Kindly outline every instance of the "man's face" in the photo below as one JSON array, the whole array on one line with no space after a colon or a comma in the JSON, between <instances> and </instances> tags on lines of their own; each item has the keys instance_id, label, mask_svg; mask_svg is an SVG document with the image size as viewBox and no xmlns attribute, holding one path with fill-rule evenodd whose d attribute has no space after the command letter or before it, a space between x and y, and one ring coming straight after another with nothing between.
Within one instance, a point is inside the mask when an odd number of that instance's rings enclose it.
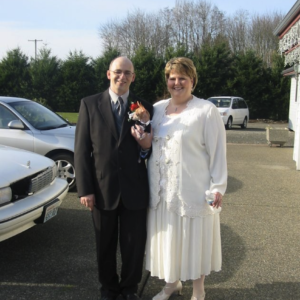
<instances>
[{"instance_id":1,"label":"man's face","mask_svg":"<svg viewBox=\"0 0 300 300\"><path fill-rule=\"evenodd\" d=\"M110 81L110 87L113 92L118 95L122 95L126 93L129 89L130 84L134 81L135 77L134 70L133 66L130 60L124 57L119 57L113 61L110 67L110 70L107 71L107 77Z\"/></svg>"}]
</instances>

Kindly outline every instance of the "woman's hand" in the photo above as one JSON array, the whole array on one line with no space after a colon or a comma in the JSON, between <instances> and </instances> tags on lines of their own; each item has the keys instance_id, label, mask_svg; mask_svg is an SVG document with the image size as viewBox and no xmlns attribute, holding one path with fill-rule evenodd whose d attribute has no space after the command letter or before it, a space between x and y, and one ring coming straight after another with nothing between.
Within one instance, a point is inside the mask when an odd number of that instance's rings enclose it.
<instances>
[{"instance_id":1,"label":"woman's hand","mask_svg":"<svg viewBox=\"0 0 300 300\"><path fill-rule=\"evenodd\" d=\"M136 139L137 143L141 146L142 149L148 149L150 148L152 143L153 134L152 127L151 129L151 133L144 132L144 130L142 126L135 124L137 125L132 126L131 128L131 132L132 136Z\"/></svg>"},{"instance_id":2,"label":"woman's hand","mask_svg":"<svg viewBox=\"0 0 300 300\"><path fill-rule=\"evenodd\" d=\"M214 201L212 205L214 208L218 208L222 206L222 197L223 197L221 193L217 192L215 194Z\"/></svg>"}]
</instances>

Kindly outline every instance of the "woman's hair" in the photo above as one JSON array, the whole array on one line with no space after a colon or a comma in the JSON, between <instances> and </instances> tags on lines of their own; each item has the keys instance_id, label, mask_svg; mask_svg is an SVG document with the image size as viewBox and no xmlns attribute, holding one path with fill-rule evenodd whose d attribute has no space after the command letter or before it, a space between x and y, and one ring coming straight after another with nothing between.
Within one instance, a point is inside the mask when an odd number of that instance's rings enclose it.
<instances>
[{"instance_id":1,"label":"woman's hair","mask_svg":"<svg viewBox=\"0 0 300 300\"><path fill-rule=\"evenodd\" d=\"M178 73L183 74L189 77L193 80L193 86L192 91L193 91L198 81L198 77L197 74L196 69L192 60L188 58L184 57L175 57L177 58L173 58L167 62L165 69L165 78L167 82L171 72L174 71Z\"/></svg>"}]
</instances>

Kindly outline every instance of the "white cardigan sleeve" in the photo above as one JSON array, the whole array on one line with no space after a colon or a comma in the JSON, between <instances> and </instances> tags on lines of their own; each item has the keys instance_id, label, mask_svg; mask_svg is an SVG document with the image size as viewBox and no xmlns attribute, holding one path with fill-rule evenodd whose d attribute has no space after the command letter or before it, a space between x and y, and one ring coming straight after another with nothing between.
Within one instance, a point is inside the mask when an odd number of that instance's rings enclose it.
<instances>
[{"instance_id":1,"label":"white cardigan sleeve","mask_svg":"<svg viewBox=\"0 0 300 300\"><path fill-rule=\"evenodd\" d=\"M210 187L209 191L212 193L218 192L224 195L227 185L227 170L226 147L226 136L225 127L221 118L219 112L215 106L211 106L211 108L208 113L205 126L205 141L207 152L209 156L209 166L211 178L210 183Z\"/></svg>"}]
</instances>

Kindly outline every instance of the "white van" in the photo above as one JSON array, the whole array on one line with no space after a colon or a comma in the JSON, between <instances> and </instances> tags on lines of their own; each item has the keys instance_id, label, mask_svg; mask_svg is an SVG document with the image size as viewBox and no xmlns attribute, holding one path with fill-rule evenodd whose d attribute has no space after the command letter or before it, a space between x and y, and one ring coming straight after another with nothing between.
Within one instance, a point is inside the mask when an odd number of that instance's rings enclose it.
<instances>
[{"instance_id":1,"label":"white van","mask_svg":"<svg viewBox=\"0 0 300 300\"><path fill-rule=\"evenodd\" d=\"M246 102L243 98L234 96L217 96L206 99L216 105L219 111L225 125L226 129L231 129L233 125L237 125L244 129L246 128L249 120L249 110Z\"/></svg>"}]
</instances>

